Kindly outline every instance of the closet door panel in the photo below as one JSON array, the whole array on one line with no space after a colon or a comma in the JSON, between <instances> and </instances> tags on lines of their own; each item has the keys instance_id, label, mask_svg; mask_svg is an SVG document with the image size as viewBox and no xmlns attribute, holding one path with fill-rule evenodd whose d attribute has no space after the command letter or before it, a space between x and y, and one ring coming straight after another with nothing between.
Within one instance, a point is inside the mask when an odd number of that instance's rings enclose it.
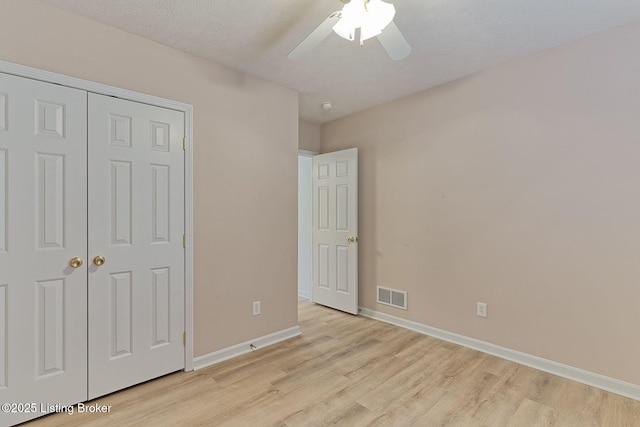
<instances>
[{"instance_id":1,"label":"closet door panel","mask_svg":"<svg viewBox=\"0 0 640 427\"><path fill-rule=\"evenodd\" d=\"M2 414L0 425L18 423L44 414L48 404L73 404L87 399L87 297L86 240L87 217L86 182L87 129L86 92L0 73L0 333L0 402L31 402L36 404L31 412ZM73 269L68 262L77 258Z\"/></svg>"},{"instance_id":2,"label":"closet door panel","mask_svg":"<svg viewBox=\"0 0 640 427\"><path fill-rule=\"evenodd\" d=\"M180 112L99 95L89 94L89 258L104 257L104 264L89 266L89 396L93 398L184 368L184 252L183 245L184 221L184 154L182 143L184 132L184 115Z\"/></svg>"}]
</instances>

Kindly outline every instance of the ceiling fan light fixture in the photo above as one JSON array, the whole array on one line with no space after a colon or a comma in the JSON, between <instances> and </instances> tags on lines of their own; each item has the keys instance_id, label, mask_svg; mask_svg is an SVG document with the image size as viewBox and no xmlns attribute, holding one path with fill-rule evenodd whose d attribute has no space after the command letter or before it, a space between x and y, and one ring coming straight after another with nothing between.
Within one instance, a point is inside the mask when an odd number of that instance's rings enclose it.
<instances>
[{"instance_id":1,"label":"ceiling fan light fixture","mask_svg":"<svg viewBox=\"0 0 640 427\"><path fill-rule=\"evenodd\" d=\"M376 36L380 43L391 59L398 61L406 58L411 53L411 47L393 21L396 12L394 5L380 0L339 0L344 4L343 9L332 13L314 30L287 55L289 59L296 60L308 53L317 46L332 32L350 41L355 39L358 28L359 30L360 45L363 46L363 41Z\"/></svg>"},{"instance_id":2,"label":"ceiling fan light fixture","mask_svg":"<svg viewBox=\"0 0 640 427\"><path fill-rule=\"evenodd\" d=\"M381 32L393 20L396 11L394 5L380 0L369 0L366 6L367 14L366 12L367 25L376 26Z\"/></svg>"},{"instance_id":3,"label":"ceiling fan light fixture","mask_svg":"<svg viewBox=\"0 0 640 427\"><path fill-rule=\"evenodd\" d=\"M345 5L340 13L340 18L333 28L334 32L345 39L352 41L355 39L355 30L360 27L360 42L381 34L382 30L392 21L395 15L395 8L393 5L380 0L352 0Z\"/></svg>"},{"instance_id":4,"label":"ceiling fan light fixture","mask_svg":"<svg viewBox=\"0 0 640 427\"><path fill-rule=\"evenodd\" d=\"M360 27L360 40L361 44L366 40L375 37L380 34L382 32L380 28L374 25L369 25L366 23Z\"/></svg>"},{"instance_id":5,"label":"ceiling fan light fixture","mask_svg":"<svg viewBox=\"0 0 640 427\"><path fill-rule=\"evenodd\" d=\"M350 19L346 19L343 14L340 19L333 28L333 31L341 37L352 42L355 38L355 31L357 27L355 25Z\"/></svg>"}]
</instances>

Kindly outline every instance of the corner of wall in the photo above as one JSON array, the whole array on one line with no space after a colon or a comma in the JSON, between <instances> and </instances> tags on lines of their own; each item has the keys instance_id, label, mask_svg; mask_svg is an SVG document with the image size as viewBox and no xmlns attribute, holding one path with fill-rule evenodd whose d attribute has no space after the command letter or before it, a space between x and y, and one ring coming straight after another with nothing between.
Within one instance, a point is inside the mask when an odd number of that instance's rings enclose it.
<instances>
[{"instance_id":1,"label":"corner of wall","mask_svg":"<svg viewBox=\"0 0 640 427\"><path fill-rule=\"evenodd\" d=\"M321 129L320 125L302 120L299 120L299 143L298 145L299 149L302 149L318 153L321 149Z\"/></svg>"}]
</instances>

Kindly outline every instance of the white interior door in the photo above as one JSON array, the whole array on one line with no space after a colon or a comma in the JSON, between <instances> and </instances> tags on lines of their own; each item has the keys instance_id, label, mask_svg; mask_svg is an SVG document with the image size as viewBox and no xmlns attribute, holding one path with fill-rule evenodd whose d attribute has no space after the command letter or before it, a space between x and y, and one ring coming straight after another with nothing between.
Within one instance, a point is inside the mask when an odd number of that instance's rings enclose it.
<instances>
[{"instance_id":1,"label":"white interior door","mask_svg":"<svg viewBox=\"0 0 640 427\"><path fill-rule=\"evenodd\" d=\"M313 162L313 277L312 300L317 303L353 314L358 314L358 242L357 235L358 227L357 148L313 156Z\"/></svg>"},{"instance_id":2,"label":"white interior door","mask_svg":"<svg viewBox=\"0 0 640 427\"><path fill-rule=\"evenodd\" d=\"M89 126L90 144L88 158L90 174L88 189L89 233L89 395L90 399L184 368L184 252L183 245L184 223L184 113L100 95L89 94ZM104 257L104 265L100 263L95 257Z\"/></svg>"},{"instance_id":3,"label":"white interior door","mask_svg":"<svg viewBox=\"0 0 640 427\"><path fill-rule=\"evenodd\" d=\"M0 403L36 404L29 412L15 413L0 412L0 426L11 425L42 415L43 403L73 404L87 399L87 345L86 230L87 222L86 199L86 152L87 140L86 117L86 92L0 73ZM86 260L75 268L69 267L70 258Z\"/></svg>"}]
</instances>

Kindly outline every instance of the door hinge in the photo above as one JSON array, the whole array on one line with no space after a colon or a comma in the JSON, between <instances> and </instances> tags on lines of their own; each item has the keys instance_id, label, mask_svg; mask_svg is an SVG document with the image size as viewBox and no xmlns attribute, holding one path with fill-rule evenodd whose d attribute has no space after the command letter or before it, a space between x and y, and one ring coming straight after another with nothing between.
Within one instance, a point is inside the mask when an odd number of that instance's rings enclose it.
<instances>
[{"instance_id":1,"label":"door hinge","mask_svg":"<svg viewBox=\"0 0 640 427\"><path fill-rule=\"evenodd\" d=\"M185 150L186 152L187 142L186 137L184 137L183 140L183 150Z\"/></svg>"},{"instance_id":2,"label":"door hinge","mask_svg":"<svg viewBox=\"0 0 640 427\"><path fill-rule=\"evenodd\" d=\"M187 335L185 330L183 333L183 346L186 346L187 339Z\"/></svg>"},{"instance_id":3,"label":"door hinge","mask_svg":"<svg viewBox=\"0 0 640 427\"><path fill-rule=\"evenodd\" d=\"M183 234L183 248L187 249L186 248L186 234Z\"/></svg>"}]
</instances>

